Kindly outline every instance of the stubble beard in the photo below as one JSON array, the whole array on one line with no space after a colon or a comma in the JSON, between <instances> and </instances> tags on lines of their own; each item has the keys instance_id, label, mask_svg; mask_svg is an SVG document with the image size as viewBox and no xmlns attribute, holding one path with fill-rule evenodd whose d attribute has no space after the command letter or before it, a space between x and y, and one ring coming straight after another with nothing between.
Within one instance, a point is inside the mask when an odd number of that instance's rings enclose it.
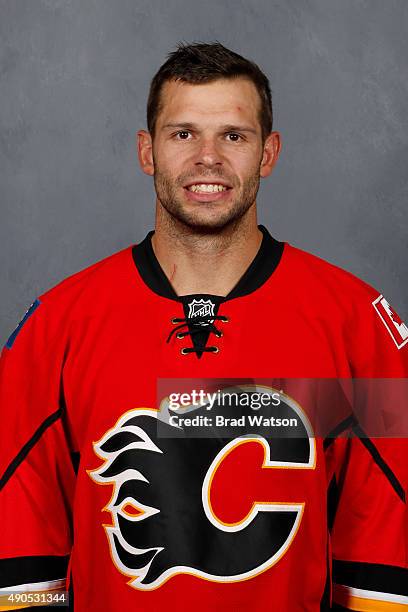
<instances>
[{"instance_id":1,"label":"stubble beard","mask_svg":"<svg viewBox=\"0 0 408 612\"><path fill-rule=\"evenodd\" d=\"M227 226L232 225L239 221L251 207L254 203L259 189L260 177L258 168L245 180L240 189L233 183L236 194L234 200L228 204L228 209L224 210L225 205L221 202L207 203L196 202L197 211L187 210L182 200L176 193L189 177L180 177L176 180L156 167L154 181L157 199L173 220L185 226L191 231L198 233L212 233L219 232ZM208 215L202 212L209 207L218 214ZM205 174L201 178L206 179ZM211 176L214 178L214 171Z\"/></svg>"}]
</instances>

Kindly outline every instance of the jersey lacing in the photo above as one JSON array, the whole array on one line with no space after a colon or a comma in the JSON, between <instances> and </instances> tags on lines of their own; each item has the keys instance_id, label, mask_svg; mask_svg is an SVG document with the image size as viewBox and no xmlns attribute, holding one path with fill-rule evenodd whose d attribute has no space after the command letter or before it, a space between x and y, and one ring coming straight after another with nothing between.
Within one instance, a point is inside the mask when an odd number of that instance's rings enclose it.
<instances>
[{"instance_id":1,"label":"jersey lacing","mask_svg":"<svg viewBox=\"0 0 408 612\"><path fill-rule=\"evenodd\" d=\"M167 339L167 344L175 333L178 339L181 339L188 335L192 336L197 333L207 332L214 333L216 337L220 337L224 334L214 325L214 321L217 320L224 322L228 322L229 318L222 315L210 315L206 316L190 318L189 317L181 318L175 317L171 319L171 322L177 326L170 333ZM181 349L181 354L209 352L218 353L220 349L216 346L194 346L190 347L185 347ZM178 331L186 327L187 325L188 329L184 331Z\"/></svg>"}]
</instances>

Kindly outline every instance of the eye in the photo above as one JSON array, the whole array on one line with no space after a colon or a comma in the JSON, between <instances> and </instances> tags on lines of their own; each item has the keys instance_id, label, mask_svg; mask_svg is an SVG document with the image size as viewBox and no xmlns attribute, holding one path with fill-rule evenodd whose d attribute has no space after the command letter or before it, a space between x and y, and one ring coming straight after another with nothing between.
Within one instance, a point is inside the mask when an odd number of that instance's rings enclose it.
<instances>
[{"instance_id":1,"label":"eye","mask_svg":"<svg viewBox=\"0 0 408 612\"><path fill-rule=\"evenodd\" d=\"M181 130L177 132L176 131L175 137L176 135L176 139L183 140L187 140L188 138L191 134L189 131L185 130Z\"/></svg>"},{"instance_id":2,"label":"eye","mask_svg":"<svg viewBox=\"0 0 408 612\"><path fill-rule=\"evenodd\" d=\"M228 132L227 134L226 132L227 139L229 136L229 140L232 142L240 142L238 141L242 140L242 136L240 134L233 132Z\"/></svg>"}]
</instances>

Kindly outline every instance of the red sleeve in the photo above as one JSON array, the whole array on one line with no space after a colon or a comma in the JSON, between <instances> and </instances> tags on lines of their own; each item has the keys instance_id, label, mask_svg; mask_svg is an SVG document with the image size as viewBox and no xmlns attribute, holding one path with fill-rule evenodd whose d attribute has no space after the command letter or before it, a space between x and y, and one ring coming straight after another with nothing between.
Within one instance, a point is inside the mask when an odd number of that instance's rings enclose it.
<instances>
[{"instance_id":1,"label":"red sleeve","mask_svg":"<svg viewBox=\"0 0 408 612\"><path fill-rule=\"evenodd\" d=\"M25 592L35 590L56 591L65 590L67 570L72 543L71 528L72 503L75 481L75 474L69 442L66 433L61 375L65 349L64 339L66 334L63 322L53 321L48 312L49 306L36 299L3 349L0 362L0 521L3 529L0 544L0 593L2 609L9 609L1 594L11 589Z\"/></svg>"},{"instance_id":2,"label":"red sleeve","mask_svg":"<svg viewBox=\"0 0 408 612\"><path fill-rule=\"evenodd\" d=\"M406 431L388 436L377 431L373 434L357 423L346 437L328 441L326 451L332 497L331 540L333 563L333 598L335 609L363 611L408 609L408 539L407 482L408 451ZM376 393L382 392L381 405L386 407L393 394L393 380L408 377L408 329L383 297L372 293L355 314L354 324L349 327L351 351L350 359L355 379L366 379L362 384ZM399 403L398 410L408 411L408 394L404 397L397 393ZM375 406L368 400L368 412Z\"/></svg>"}]
</instances>

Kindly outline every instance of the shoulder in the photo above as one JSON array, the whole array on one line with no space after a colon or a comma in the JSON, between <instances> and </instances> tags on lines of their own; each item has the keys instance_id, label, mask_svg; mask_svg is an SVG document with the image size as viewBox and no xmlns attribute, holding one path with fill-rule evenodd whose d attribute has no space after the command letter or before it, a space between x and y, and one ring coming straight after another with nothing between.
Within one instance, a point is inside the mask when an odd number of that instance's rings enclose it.
<instances>
[{"instance_id":1,"label":"shoulder","mask_svg":"<svg viewBox=\"0 0 408 612\"><path fill-rule=\"evenodd\" d=\"M399 353L398 349L408 346L408 328L398 315L384 295L377 289L353 274L315 255L311 254L286 243L284 260L289 277L298 279L294 282L296 297L300 306L327 325L341 327L348 344L356 354L360 352L359 362L363 362L363 353L373 361L375 353L385 355L390 351Z\"/></svg>"},{"instance_id":2,"label":"shoulder","mask_svg":"<svg viewBox=\"0 0 408 612\"><path fill-rule=\"evenodd\" d=\"M114 297L118 292L119 287L124 277L131 274L133 267L131 250L133 246L129 246L78 271L62 280L57 284L44 292L38 298L39 302L51 307L69 307L75 310L80 307L84 308L88 305Z\"/></svg>"},{"instance_id":3,"label":"shoulder","mask_svg":"<svg viewBox=\"0 0 408 612\"><path fill-rule=\"evenodd\" d=\"M303 250L290 244L285 243L285 252L286 262L292 273L296 275L302 287L306 286L311 290L316 290L346 307L350 303L354 304L371 302L378 297L379 291L368 283L352 273L318 256Z\"/></svg>"},{"instance_id":4,"label":"shoulder","mask_svg":"<svg viewBox=\"0 0 408 612\"><path fill-rule=\"evenodd\" d=\"M23 338L32 339L36 336L63 340L68 332L71 322L76 319L92 316L96 309L107 308L115 301L116 296L124 294L120 286L132 286L131 282L124 282L124 278L132 280L133 267L132 258L132 245L104 258L67 277L54 286L37 296L6 342L5 347L9 349L13 347L18 335L18 344L22 343Z\"/></svg>"}]
</instances>

